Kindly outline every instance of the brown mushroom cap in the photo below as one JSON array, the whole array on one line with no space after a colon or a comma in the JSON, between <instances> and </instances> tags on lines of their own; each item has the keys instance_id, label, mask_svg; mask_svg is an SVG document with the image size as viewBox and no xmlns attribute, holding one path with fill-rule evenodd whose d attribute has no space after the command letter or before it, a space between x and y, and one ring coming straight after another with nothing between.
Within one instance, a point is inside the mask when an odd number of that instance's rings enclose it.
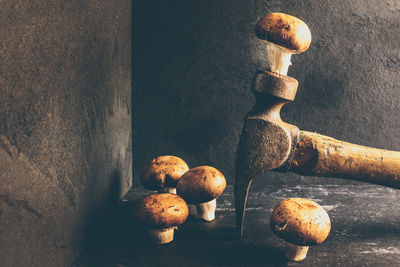
<instances>
[{"instance_id":1,"label":"brown mushroom cap","mask_svg":"<svg viewBox=\"0 0 400 267\"><path fill-rule=\"evenodd\" d=\"M301 198L290 198L282 201L275 207L271 215L270 224L272 231L279 237L290 243L300 246L310 246L321 243L326 239L331 229L331 225L329 217L326 211L318 204L310 200Z\"/></svg>"},{"instance_id":2,"label":"brown mushroom cap","mask_svg":"<svg viewBox=\"0 0 400 267\"><path fill-rule=\"evenodd\" d=\"M168 156L160 156L155 158L150 162L146 165L142 173L141 178L142 183L147 189L154 190L158 190L164 187L175 187L177 182L185 172L189 170L189 168L185 161L180 158L175 156Z\"/></svg>"},{"instance_id":3,"label":"brown mushroom cap","mask_svg":"<svg viewBox=\"0 0 400 267\"><path fill-rule=\"evenodd\" d=\"M177 194L181 196L187 203L192 204L198 204L211 201L222 194L225 189L226 185L226 180L222 173L213 167L207 166L202 166L191 169L183 175L177 184Z\"/></svg>"},{"instance_id":4,"label":"brown mushroom cap","mask_svg":"<svg viewBox=\"0 0 400 267\"><path fill-rule=\"evenodd\" d=\"M160 194L156 194L148 196L144 198L138 203L134 207L134 212L136 217L141 223L145 225L149 228L158 229L162 229L177 226L185 222L188 216L189 212L188 206L184 200L179 196L175 194L165 193Z\"/></svg>"},{"instance_id":5,"label":"brown mushroom cap","mask_svg":"<svg viewBox=\"0 0 400 267\"><path fill-rule=\"evenodd\" d=\"M255 30L257 37L271 43L273 43L293 53L299 53L303 52L307 50L311 42L311 33L308 27L304 22L297 18L293 16L287 14L281 13L270 13L263 17L257 24Z\"/></svg>"}]
</instances>

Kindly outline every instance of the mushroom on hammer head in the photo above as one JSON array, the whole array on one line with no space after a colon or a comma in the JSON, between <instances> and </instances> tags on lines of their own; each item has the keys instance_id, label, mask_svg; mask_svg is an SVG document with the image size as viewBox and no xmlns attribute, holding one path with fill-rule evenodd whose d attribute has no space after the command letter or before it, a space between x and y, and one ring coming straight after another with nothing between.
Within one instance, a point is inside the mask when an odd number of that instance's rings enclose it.
<instances>
[{"instance_id":1,"label":"mushroom on hammer head","mask_svg":"<svg viewBox=\"0 0 400 267\"><path fill-rule=\"evenodd\" d=\"M226 180L222 173L213 167L207 166L199 166L201 167L192 168L182 176L177 185L177 194L181 196L189 204L196 204L196 212L195 217L207 221L211 221L215 219L216 198L222 194L226 186Z\"/></svg>"},{"instance_id":2,"label":"mushroom on hammer head","mask_svg":"<svg viewBox=\"0 0 400 267\"><path fill-rule=\"evenodd\" d=\"M152 190L156 190L160 193L166 192L176 194L176 185L178 181L185 172L189 170L189 168L185 161L178 157L174 156L167 155L165 156L159 156L153 159L146 165L142 173L141 178L142 183L147 189Z\"/></svg>"},{"instance_id":3,"label":"mushroom on hammer head","mask_svg":"<svg viewBox=\"0 0 400 267\"><path fill-rule=\"evenodd\" d=\"M290 198L282 201L274 208L270 220L270 225L273 232L279 237L285 240L287 249L285 255L289 260L300 261L306 257L309 246L322 243L326 239L329 234L331 227L330 219L326 211L318 204L310 200L301 198Z\"/></svg>"},{"instance_id":4,"label":"mushroom on hammer head","mask_svg":"<svg viewBox=\"0 0 400 267\"><path fill-rule=\"evenodd\" d=\"M179 195L168 193L163 193L161 194L156 194L148 196L144 198L134 206L134 213L136 217L148 230L150 238L154 244L165 244L173 241L174 235L174 230L179 225L185 222L188 216L189 210L185 201Z\"/></svg>"},{"instance_id":5,"label":"mushroom on hammer head","mask_svg":"<svg viewBox=\"0 0 400 267\"><path fill-rule=\"evenodd\" d=\"M267 48L268 52L271 71L286 75L289 67L291 63L290 60L292 54L302 53L307 50L311 42L311 33L307 25L299 19L293 16L282 13L270 13L263 17L257 24L255 30L257 37L264 40L267 44Z\"/></svg>"}]
</instances>

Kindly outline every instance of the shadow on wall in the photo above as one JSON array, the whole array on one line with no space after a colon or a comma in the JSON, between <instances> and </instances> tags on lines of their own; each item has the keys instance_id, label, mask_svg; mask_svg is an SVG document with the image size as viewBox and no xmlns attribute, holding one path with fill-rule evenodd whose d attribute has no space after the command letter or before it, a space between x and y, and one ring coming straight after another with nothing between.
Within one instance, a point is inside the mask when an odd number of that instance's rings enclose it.
<instances>
[{"instance_id":1,"label":"shadow on wall","mask_svg":"<svg viewBox=\"0 0 400 267\"><path fill-rule=\"evenodd\" d=\"M108 190L108 195L105 200L97 205L93 205L92 209L88 211L86 215L88 219L87 226L83 232L84 236L83 238L83 242L84 251L90 251L104 246L108 239L110 234L115 234L115 230L110 232L110 220L118 214L119 210L119 196L121 193L121 185L122 179L121 174L119 170L115 169L110 176L110 182Z\"/></svg>"},{"instance_id":2,"label":"shadow on wall","mask_svg":"<svg viewBox=\"0 0 400 267\"><path fill-rule=\"evenodd\" d=\"M207 114L203 114L193 113L188 112L184 117L186 118L182 121L189 122L187 125L181 125L184 126L176 129L172 136L172 140L175 144L178 149L183 150L187 153L193 155L201 155L202 153L211 149L212 144L218 144L226 135L226 130L228 127L227 123L223 117L218 118L217 116L207 116ZM208 164L212 164L212 162L204 162Z\"/></svg>"},{"instance_id":3,"label":"shadow on wall","mask_svg":"<svg viewBox=\"0 0 400 267\"><path fill-rule=\"evenodd\" d=\"M89 196L100 191L104 197L95 203L91 203L91 208L85 215L87 219L87 226L83 232L84 236L84 249L88 251L103 246L107 239L109 234L115 234L115 231L110 231L110 221L119 213L120 201L132 185L131 120L131 114L129 106L122 100L120 95L115 92L111 109L106 111L103 124L96 126L94 142L98 145L92 144L92 147L99 147L99 144L104 144L103 150L100 151L96 150L92 151L90 157L96 158L101 157L103 161L99 160L95 160L90 172L93 176L88 186ZM105 182L108 184L105 186L100 184ZM104 162L109 162L109 165L105 165ZM104 193L101 188L106 188Z\"/></svg>"},{"instance_id":4,"label":"shadow on wall","mask_svg":"<svg viewBox=\"0 0 400 267\"><path fill-rule=\"evenodd\" d=\"M250 92L252 77L259 63L255 60L248 64L249 51L256 8L251 4L244 4L239 1L225 2L224 1L135 1L134 6L134 34L133 38L134 86L134 155L135 181L137 182L145 162L158 155L170 154L182 157L191 166L212 165L221 170L229 180L232 180L232 166L237 143L239 138L242 120L254 101Z\"/></svg>"}]
</instances>

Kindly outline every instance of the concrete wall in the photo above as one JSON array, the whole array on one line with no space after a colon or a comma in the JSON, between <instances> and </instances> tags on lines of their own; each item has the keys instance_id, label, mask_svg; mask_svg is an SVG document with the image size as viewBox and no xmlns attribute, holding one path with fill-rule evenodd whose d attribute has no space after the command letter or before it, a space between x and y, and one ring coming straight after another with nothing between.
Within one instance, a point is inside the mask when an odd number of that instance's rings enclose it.
<instances>
[{"instance_id":1,"label":"concrete wall","mask_svg":"<svg viewBox=\"0 0 400 267\"><path fill-rule=\"evenodd\" d=\"M288 74L298 80L300 84L295 102L285 106L282 118L304 130L315 131L355 143L388 149L400 150L400 81L399 77L400 71L400 2L396 0L376 1L372 0L292 1L288 0L252 1L233 0L229 1L137 1L134 11L134 122L134 153L139 156L134 158L135 174L139 175L146 161L157 155L170 154L181 156L192 166L210 164L220 169L232 183L234 158L244 116L253 105L254 99L250 89L254 73L268 64L265 46L254 34L254 26L261 17L270 12L285 12L299 17L309 25L313 38L311 46L307 52L292 57L293 64ZM295 175L276 175L269 182L302 183L305 178ZM311 181L319 183L323 180L317 179Z\"/></svg>"},{"instance_id":2,"label":"concrete wall","mask_svg":"<svg viewBox=\"0 0 400 267\"><path fill-rule=\"evenodd\" d=\"M129 188L132 180L131 117L131 1L107 1L79 0L67 1L51 0L27 1L0 1L0 188L0 266L69 266L84 246L96 225L103 220L111 204L116 202Z\"/></svg>"}]
</instances>

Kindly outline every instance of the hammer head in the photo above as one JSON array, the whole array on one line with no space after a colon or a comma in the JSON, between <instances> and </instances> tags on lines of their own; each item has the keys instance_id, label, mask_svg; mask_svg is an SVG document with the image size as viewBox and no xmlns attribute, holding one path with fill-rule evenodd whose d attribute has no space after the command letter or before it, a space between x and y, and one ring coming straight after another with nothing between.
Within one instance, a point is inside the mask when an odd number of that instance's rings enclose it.
<instances>
[{"instance_id":1,"label":"hammer head","mask_svg":"<svg viewBox=\"0 0 400 267\"><path fill-rule=\"evenodd\" d=\"M250 112L245 120L237 156L237 172L254 176L264 172L281 168L293 156L298 134L298 128L281 120L280 111L283 105L294 100L298 84L297 80L288 76L266 71L261 71L256 74L253 88L253 92L256 97L256 103L254 107Z\"/></svg>"},{"instance_id":2,"label":"hammer head","mask_svg":"<svg viewBox=\"0 0 400 267\"><path fill-rule=\"evenodd\" d=\"M297 127L281 121L280 112L283 105L294 100L298 84L296 80L290 77L270 72L260 72L256 74L253 90L256 96L256 104L245 120L236 160L235 194L235 198L237 225L242 236L243 230L244 213L247 197L247 195L251 180L256 176L272 170L284 171L289 169L296 145L299 131Z\"/></svg>"},{"instance_id":3,"label":"hammer head","mask_svg":"<svg viewBox=\"0 0 400 267\"><path fill-rule=\"evenodd\" d=\"M291 130L278 123L264 120L256 117L250 117L246 119L241 139L236 161L236 172L239 174L248 175L252 177L256 176L265 172L278 169L283 170L283 167L287 161L290 161L294 151L294 147L297 140L297 135L292 137Z\"/></svg>"}]
</instances>

